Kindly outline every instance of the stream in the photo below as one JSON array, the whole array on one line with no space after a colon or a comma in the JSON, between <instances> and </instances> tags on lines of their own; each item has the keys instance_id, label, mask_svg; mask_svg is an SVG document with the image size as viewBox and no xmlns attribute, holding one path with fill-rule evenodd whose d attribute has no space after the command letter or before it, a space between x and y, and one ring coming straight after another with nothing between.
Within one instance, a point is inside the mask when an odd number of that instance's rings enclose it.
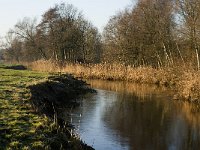
<instances>
[{"instance_id":1,"label":"stream","mask_svg":"<svg viewBox=\"0 0 200 150\"><path fill-rule=\"evenodd\" d=\"M175 90L153 85L145 85L113 81L89 80L88 83L97 90L97 93L88 95L82 102L80 107L75 108L71 113L71 122L76 128L77 132L83 141L97 150L191 150L200 149L200 108L198 105L187 102L172 100L172 98Z\"/></svg>"}]
</instances>

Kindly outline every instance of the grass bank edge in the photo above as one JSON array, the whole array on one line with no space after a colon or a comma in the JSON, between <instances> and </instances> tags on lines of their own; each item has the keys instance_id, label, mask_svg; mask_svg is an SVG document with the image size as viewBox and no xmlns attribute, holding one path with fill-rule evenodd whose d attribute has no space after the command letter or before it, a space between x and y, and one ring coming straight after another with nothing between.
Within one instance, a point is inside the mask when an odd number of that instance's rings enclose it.
<instances>
[{"instance_id":1,"label":"grass bank edge","mask_svg":"<svg viewBox=\"0 0 200 150\"><path fill-rule=\"evenodd\" d=\"M59 147L64 149L63 142L70 143L71 149L75 149L86 148L76 135L68 136L66 135L64 130L60 130L58 125L51 119L44 115L36 113L31 104L30 99L31 95L30 91L27 87L31 85L36 85L43 82L47 81L49 76L52 76L52 74L41 72L32 71L26 70L22 70L6 69L7 65L2 65L1 63L0 68L0 104L1 113L0 120L0 134L1 132L0 141L0 149L52 149L52 145L57 148Z\"/></svg>"}]
</instances>

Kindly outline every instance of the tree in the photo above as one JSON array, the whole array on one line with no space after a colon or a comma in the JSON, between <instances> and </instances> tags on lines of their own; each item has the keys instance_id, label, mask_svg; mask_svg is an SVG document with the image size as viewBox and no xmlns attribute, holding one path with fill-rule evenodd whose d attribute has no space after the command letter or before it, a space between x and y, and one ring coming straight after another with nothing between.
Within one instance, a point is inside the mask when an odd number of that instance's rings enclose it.
<instances>
[{"instance_id":1,"label":"tree","mask_svg":"<svg viewBox=\"0 0 200 150\"><path fill-rule=\"evenodd\" d=\"M44 59L47 59L46 55L44 51L40 46L36 40L35 36L36 34L36 19L25 18L21 21L20 21L16 24L14 29L10 31L11 33L15 34L15 36L19 39L24 43L25 43L26 47L27 47L26 50L30 49L34 50L34 56ZM40 56L37 55L39 54ZM28 58L28 55L27 56Z\"/></svg>"},{"instance_id":2,"label":"tree","mask_svg":"<svg viewBox=\"0 0 200 150\"><path fill-rule=\"evenodd\" d=\"M51 56L49 56L55 60L57 60L75 62L81 60L86 61L87 57L87 51L91 51L91 53L95 51L94 47L96 47L94 43L98 43L97 41L98 31L89 23L83 17L81 13L78 13L77 9L75 8L71 5L66 5L63 3L59 5L57 5L53 8L49 9L43 16L42 21L38 26L37 30L38 36L45 46L47 52L48 50L51 54ZM90 40L93 38L93 41Z\"/></svg>"},{"instance_id":3,"label":"tree","mask_svg":"<svg viewBox=\"0 0 200 150\"><path fill-rule=\"evenodd\" d=\"M8 61L15 62L19 63L22 57L21 58L22 54L22 42L16 37L15 36L12 32L8 32L5 38L5 41L1 43L1 48L2 50L1 55L2 59L6 59Z\"/></svg>"},{"instance_id":4,"label":"tree","mask_svg":"<svg viewBox=\"0 0 200 150\"><path fill-rule=\"evenodd\" d=\"M101 44L101 37L96 28L84 18L82 14L72 5L62 3L49 9L43 14L42 19L38 25L36 19L25 18L21 21L18 22L15 26L10 32L15 38L15 42L11 44L7 41L9 46L6 48L12 49L16 49L17 43L18 41L18 48L20 44L20 53L13 53L18 51L8 51L10 56L12 55L16 57L20 54L20 59L24 61L33 61L41 59L58 61L63 63L68 62L90 62L95 63L100 61Z\"/></svg>"},{"instance_id":5,"label":"tree","mask_svg":"<svg viewBox=\"0 0 200 150\"><path fill-rule=\"evenodd\" d=\"M164 0L140 0L135 6L120 13L111 18L108 24L105 28L104 33L104 41L106 46L106 50L105 54L108 53L113 54L117 56L115 61L119 61L128 64L157 64L157 62L162 63L161 61L164 61L165 56L167 56L167 62L172 62L171 57L171 53L170 49L172 49L173 45L173 33L172 35L174 25L173 12L173 4L171 0L166 1ZM106 59L109 60L109 58Z\"/></svg>"},{"instance_id":6,"label":"tree","mask_svg":"<svg viewBox=\"0 0 200 150\"><path fill-rule=\"evenodd\" d=\"M181 31L185 42L189 42L190 48L188 48L192 50L191 54L192 53L196 53L197 62L197 66L198 70L200 68L199 59L199 49L200 41L199 37L200 33L200 0L177 0L177 6L178 12L181 17L181 23L182 29Z\"/></svg>"}]
</instances>

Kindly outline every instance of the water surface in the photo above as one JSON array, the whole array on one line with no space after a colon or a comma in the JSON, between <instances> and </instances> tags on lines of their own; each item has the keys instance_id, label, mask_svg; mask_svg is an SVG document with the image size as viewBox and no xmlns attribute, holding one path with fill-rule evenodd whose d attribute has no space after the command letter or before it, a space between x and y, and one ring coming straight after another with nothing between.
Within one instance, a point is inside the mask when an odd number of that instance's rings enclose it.
<instances>
[{"instance_id":1,"label":"water surface","mask_svg":"<svg viewBox=\"0 0 200 150\"><path fill-rule=\"evenodd\" d=\"M200 109L197 105L186 102L172 100L173 90L162 88L155 86L140 85L132 83L116 82L96 80L92 80L88 82L97 90L97 94L88 95L86 99L84 99L80 107L72 111L71 120L76 127L80 135L81 139L98 150L176 150L194 150L200 148Z\"/></svg>"}]
</instances>

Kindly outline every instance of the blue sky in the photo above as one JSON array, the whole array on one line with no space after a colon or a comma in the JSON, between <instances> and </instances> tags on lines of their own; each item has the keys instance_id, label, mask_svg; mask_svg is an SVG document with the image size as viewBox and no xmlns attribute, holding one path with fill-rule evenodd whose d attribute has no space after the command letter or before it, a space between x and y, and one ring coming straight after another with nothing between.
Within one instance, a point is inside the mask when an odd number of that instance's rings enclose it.
<instances>
[{"instance_id":1,"label":"blue sky","mask_svg":"<svg viewBox=\"0 0 200 150\"><path fill-rule=\"evenodd\" d=\"M72 4L80 11L84 14L85 18L89 20L102 31L103 28L106 24L109 19L109 17L113 15L127 6L131 5L133 0L0 0L0 36L4 36L6 32L16 24L19 20L24 18L25 17L37 18L40 19L41 15L49 8L53 6L57 3L65 2L71 4Z\"/></svg>"}]
</instances>

